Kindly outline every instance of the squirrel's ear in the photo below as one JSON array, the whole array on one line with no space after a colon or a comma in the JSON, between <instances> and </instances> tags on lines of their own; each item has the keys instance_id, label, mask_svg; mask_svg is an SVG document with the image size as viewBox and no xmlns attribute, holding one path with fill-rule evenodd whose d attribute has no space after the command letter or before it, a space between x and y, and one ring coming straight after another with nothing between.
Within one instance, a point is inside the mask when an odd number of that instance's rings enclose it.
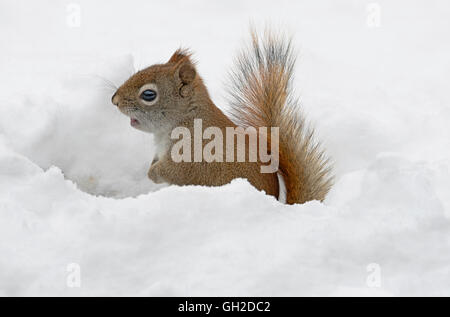
<instances>
[{"instance_id":1,"label":"squirrel's ear","mask_svg":"<svg viewBox=\"0 0 450 317\"><path fill-rule=\"evenodd\" d=\"M169 60L168 63L172 63L176 64L180 62L182 60L189 60L192 54L186 49L181 49L181 48L176 50Z\"/></svg>"},{"instance_id":2,"label":"squirrel's ear","mask_svg":"<svg viewBox=\"0 0 450 317\"><path fill-rule=\"evenodd\" d=\"M175 76L179 78L177 80L181 81L182 85L179 91L180 95L183 97L187 97L191 95L192 95L193 89L193 85L190 84L194 81L194 80L196 76L196 71L194 67L190 61L181 61L176 67Z\"/></svg>"},{"instance_id":3,"label":"squirrel's ear","mask_svg":"<svg viewBox=\"0 0 450 317\"><path fill-rule=\"evenodd\" d=\"M196 71L193 65L189 62L185 62L180 65L178 69L178 74L179 78L183 84L189 84L193 82L195 78L196 74Z\"/></svg>"},{"instance_id":4,"label":"squirrel's ear","mask_svg":"<svg viewBox=\"0 0 450 317\"><path fill-rule=\"evenodd\" d=\"M192 54L188 50L184 49L178 49L170 58L168 63L172 63L176 65L174 66L176 76L180 79L183 84L191 84L194 80L196 75L196 71L194 65L190 58Z\"/></svg>"}]
</instances>

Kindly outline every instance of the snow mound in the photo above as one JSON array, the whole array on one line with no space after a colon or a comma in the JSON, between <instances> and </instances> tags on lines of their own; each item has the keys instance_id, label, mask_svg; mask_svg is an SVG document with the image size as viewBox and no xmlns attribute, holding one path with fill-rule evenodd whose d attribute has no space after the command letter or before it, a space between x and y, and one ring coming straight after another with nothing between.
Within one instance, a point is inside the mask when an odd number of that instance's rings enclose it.
<instances>
[{"instance_id":1,"label":"snow mound","mask_svg":"<svg viewBox=\"0 0 450 317\"><path fill-rule=\"evenodd\" d=\"M75 184L65 178L59 168L52 167L44 171L24 157L3 149L0 161L2 180L0 184L1 234L0 286L6 295L173 295L184 296L207 295L265 295L388 295L447 294L450 281L450 250L448 236L450 225L436 187L443 172L447 172L445 188L448 188L448 163L437 166L410 163L396 157L387 156L377 159L369 169L347 175L338 182L325 205L314 201L302 205L286 206L256 190L244 180L236 180L226 186L215 188L193 186L181 187L173 186L133 198L118 199L93 196L79 190ZM81 288L67 288L67 265L75 263L81 267ZM381 268L381 288L368 288L368 269L373 262Z\"/></svg>"}]
</instances>

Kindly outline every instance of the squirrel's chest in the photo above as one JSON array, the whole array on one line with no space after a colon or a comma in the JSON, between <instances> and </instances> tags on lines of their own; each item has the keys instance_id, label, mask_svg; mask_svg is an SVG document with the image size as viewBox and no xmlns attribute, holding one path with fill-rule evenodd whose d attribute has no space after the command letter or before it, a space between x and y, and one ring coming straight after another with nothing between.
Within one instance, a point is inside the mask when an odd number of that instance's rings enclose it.
<instances>
[{"instance_id":1,"label":"squirrel's chest","mask_svg":"<svg viewBox=\"0 0 450 317\"><path fill-rule=\"evenodd\" d=\"M169 151L170 145L170 140L167 138L161 137L163 136L154 135L154 147L155 145L154 159L158 160L162 157Z\"/></svg>"}]
</instances>

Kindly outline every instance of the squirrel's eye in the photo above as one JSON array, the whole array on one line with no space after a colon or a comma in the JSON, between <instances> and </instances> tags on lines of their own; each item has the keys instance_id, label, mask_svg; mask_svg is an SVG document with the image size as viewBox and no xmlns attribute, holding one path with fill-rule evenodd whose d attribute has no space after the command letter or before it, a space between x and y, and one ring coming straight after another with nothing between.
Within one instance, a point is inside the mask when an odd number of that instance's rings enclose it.
<instances>
[{"instance_id":1,"label":"squirrel's eye","mask_svg":"<svg viewBox=\"0 0 450 317\"><path fill-rule=\"evenodd\" d=\"M157 95L155 91L150 89L147 89L142 92L140 97L144 100L149 102L155 100Z\"/></svg>"}]
</instances>

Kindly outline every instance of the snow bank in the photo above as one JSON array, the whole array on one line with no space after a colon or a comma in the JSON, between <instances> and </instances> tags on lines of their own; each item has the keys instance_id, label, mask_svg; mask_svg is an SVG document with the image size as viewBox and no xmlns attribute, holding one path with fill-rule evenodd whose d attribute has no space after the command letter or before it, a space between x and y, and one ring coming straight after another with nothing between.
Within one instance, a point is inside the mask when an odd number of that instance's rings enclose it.
<instances>
[{"instance_id":1,"label":"snow bank","mask_svg":"<svg viewBox=\"0 0 450 317\"><path fill-rule=\"evenodd\" d=\"M2 89L0 93L0 295L247 295L450 295L450 163L449 98L443 83L449 70L448 18L449 5L443 2L434 8L421 4L381 2L383 27L367 29L365 6L351 0L341 4L314 5L267 2L255 17L249 3L233 8L199 2L174 13L195 15L201 6L203 12L187 26L167 24L163 18L175 8L167 4L154 4L162 14L152 20L118 18L130 5L110 5L107 14L99 3L81 2L83 23L78 30L64 27L65 6L21 7L7 1L1 11L26 17L21 23L3 18L0 36L9 41L0 60ZM272 14L283 18L302 49L297 80L305 111L336 164L336 184L324 203L312 202L288 207L259 192L242 179L220 188L156 186L145 177L153 152L152 137L130 128L127 120L110 102L112 91L108 80L118 85L138 67L164 59L180 44L192 46L198 53L199 67L217 103L223 102L222 79L243 34L249 18L264 19ZM73 267L80 268L80 287L72 287ZM209 30L203 26L214 20Z\"/></svg>"}]
</instances>

